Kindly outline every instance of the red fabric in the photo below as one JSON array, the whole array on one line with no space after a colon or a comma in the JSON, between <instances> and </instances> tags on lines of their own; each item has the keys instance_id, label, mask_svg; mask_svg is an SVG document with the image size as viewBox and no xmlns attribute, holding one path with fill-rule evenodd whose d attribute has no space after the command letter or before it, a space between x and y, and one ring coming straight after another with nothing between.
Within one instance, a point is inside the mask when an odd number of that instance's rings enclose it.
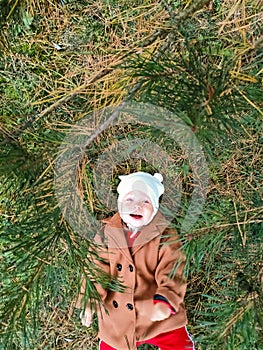
<instances>
[{"instance_id":1,"label":"red fabric","mask_svg":"<svg viewBox=\"0 0 263 350\"><path fill-rule=\"evenodd\" d=\"M128 245L128 247L131 247L133 244L136 238L139 236L140 232L139 230L135 235L134 233L134 235L131 239L131 237L133 234L133 232L132 231L127 231L126 234L126 238Z\"/></svg>"},{"instance_id":2,"label":"red fabric","mask_svg":"<svg viewBox=\"0 0 263 350\"><path fill-rule=\"evenodd\" d=\"M136 343L137 347L141 345L142 344L150 344L156 346L160 348L160 350L194 350L194 344L189 335L186 329L186 327L182 327L182 328L177 329L170 332L160 334L153 338L145 341L139 342ZM99 349L102 350L117 350L102 341L101 340Z\"/></svg>"}]
</instances>

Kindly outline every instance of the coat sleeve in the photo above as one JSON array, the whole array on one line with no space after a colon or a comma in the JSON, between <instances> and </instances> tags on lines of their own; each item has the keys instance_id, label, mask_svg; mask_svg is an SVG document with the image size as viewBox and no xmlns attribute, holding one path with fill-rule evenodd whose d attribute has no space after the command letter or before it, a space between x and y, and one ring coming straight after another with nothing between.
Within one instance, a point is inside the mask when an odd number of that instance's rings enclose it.
<instances>
[{"instance_id":1,"label":"coat sleeve","mask_svg":"<svg viewBox=\"0 0 263 350\"><path fill-rule=\"evenodd\" d=\"M157 286L156 294L160 295L167 299L169 303L174 309L176 313L183 304L186 291L186 280L183 274L183 270L185 265L186 258L182 250L182 245L177 234L175 230L167 229L164 233L160 243L159 252L159 256L158 263L155 274L155 278L158 288Z\"/></svg>"},{"instance_id":2,"label":"coat sleeve","mask_svg":"<svg viewBox=\"0 0 263 350\"><path fill-rule=\"evenodd\" d=\"M98 251L97 249L98 258L95 259L94 262L98 271L102 271L106 274L110 274L110 268L107 248L102 244L102 240L100 235L96 235L98 236L95 236L95 241L98 245ZM84 276L83 276L81 284L80 292L77 298L75 305L76 308L83 308L84 306L84 298L86 286L86 280ZM106 298L107 294L107 289L104 289L101 284L100 284L95 281L94 280L94 284L99 295L103 303Z\"/></svg>"}]
</instances>

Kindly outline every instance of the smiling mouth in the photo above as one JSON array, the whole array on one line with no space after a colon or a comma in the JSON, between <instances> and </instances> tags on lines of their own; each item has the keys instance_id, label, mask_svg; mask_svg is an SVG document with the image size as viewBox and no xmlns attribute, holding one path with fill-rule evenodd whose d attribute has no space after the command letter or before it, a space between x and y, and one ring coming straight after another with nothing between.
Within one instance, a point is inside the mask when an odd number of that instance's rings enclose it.
<instances>
[{"instance_id":1,"label":"smiling mouth","mask_svg":"<svg viewBox=\"0 0 263 350\"><path fill-rule=\"evenodd\" d=\"M130 216L134 219L138 220L143 218L143 216L139 214L130 214Z\"/></svg>"}]
</instances>

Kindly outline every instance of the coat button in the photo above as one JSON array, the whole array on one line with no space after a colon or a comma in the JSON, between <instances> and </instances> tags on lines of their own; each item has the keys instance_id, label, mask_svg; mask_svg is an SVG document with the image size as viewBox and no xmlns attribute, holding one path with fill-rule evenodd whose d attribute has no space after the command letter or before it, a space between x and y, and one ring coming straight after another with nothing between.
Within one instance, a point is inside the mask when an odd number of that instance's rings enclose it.
<instances>
[{"instance_id":1,"label":"coat button","mask_svg":"<svg viewBox=\"0 0 263 350\"><path fill-rule=\"evenodd\" d=\"M125 306L129 309L128 310L132 311L133 309L133 305L129 303Z\"/></svg>"},{"instance_id":2,"label":"coat button","mask_svg":"<svg viewBox=\"0 0 263 350\"><path fill-rule=\"evenodd\" d=\"M129 268L130 272L133 272L133 267L130 263Z\"/></svg>"},{"instance_id":3,"label":"coat button","mask_svg":"<svg viewBox=\"0 0 263 350\"><path fill-rule=\"evenodd\" d=\"M122 269L122 265L118 263L116 266L118 271L121 271Z\"/></svg>"},{"instance_id":4,"label":"coat button","mask_svg":"<svg viewBox=\"0 0 263 350\"><path fill-rule=\"evenodd\" d=\"M117 301L114 300L113 303L114 308L118 308L118 304Z\"/></svg>"}]
</instances>

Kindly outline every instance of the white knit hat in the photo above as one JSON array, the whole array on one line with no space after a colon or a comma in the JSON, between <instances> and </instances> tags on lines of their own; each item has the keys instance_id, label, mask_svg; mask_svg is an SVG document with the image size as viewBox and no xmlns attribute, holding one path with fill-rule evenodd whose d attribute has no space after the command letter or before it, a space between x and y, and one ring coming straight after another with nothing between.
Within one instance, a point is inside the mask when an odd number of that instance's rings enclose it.
<instances>
[{"instance_id":1,"label":"white knit hat","mask_svg":"<svg viewBox=\"0 0 263 350\"><path fill-rule=\"evenodd\" d=\"M127 175L119 176L121 181L116 189L119 194L118 201L119 204L121 202L125 195L134 190L138 190L146 194L150 199L153 206L154 216L158 210L159 206L159 198L164 192L164 187L162 183L164 177L160 173L156 173L152 176L151 174L143 172L138 172Z\"/></svg>"}]
</instances>

